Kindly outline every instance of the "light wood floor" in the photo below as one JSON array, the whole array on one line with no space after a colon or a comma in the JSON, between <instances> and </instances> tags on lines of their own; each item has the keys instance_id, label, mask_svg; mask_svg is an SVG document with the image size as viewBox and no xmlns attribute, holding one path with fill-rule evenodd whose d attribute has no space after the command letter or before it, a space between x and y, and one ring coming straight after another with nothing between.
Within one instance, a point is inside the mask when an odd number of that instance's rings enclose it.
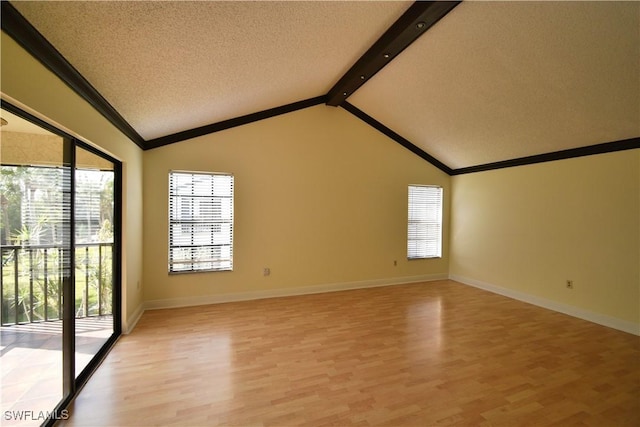
<instances>
[{"instance_id":1,"label":"light wood floor","mask_svg":"<svg viewBox=\"0 0 640 427\"><path fill-rule=\"evenodd\" d=\"M640 426L640 338L450 281L434 282L303 296L146 312L133 333L121 339L77 398L66 426L112 425L162 425L299 426L359 425L418 426L448 425L541 426L549 425Z\"/></svg>"}]
</instances>

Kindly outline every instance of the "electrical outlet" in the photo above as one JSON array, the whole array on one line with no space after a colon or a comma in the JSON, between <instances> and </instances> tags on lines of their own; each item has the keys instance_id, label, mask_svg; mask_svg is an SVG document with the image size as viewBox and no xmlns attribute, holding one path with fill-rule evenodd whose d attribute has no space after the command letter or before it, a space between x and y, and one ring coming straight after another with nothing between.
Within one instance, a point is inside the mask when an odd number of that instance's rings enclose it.
<instances>
[{"instance_id":1,"label":"electrical outlet","mask_svg":"<svg viewBox=\"0 0 640 427\"><path fill-rule=\"evenodd\" d=\"M269 276L270 274L270 268L266 267L263 270L263 276Z\"/></svg>"},{"instance_id":2,"label":"electrical outlet","mask_svg":"<svg viewBox=\"0 0 640 427\"><path fill-rule=\"evenodd\" d=\"M574 287L574 285L573 280L566 280L566 287L569 289L573 289Z\"/></svg>"}]
</instances>

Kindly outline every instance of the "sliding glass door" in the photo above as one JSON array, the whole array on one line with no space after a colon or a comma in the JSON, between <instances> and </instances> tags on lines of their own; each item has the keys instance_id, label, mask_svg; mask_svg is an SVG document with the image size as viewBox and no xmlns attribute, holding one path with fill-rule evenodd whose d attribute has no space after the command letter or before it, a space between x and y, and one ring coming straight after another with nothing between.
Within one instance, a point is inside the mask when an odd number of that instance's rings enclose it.
<instances>
[{"instance_id":1,"label":"sliding glass door","mask_svg":"<svg viewBox=\"0 0 640 427\"><path fill-rule=\"evenodd\" d=\"M113 311L114 255L114 203L115 163L81 147L76 147L74 224L75 228L75 332L75 374L77 378L100 349L114 333Z\"/></svg>"},{"instance_id":2,"label":"sliding glass door","mask_svg":"<svg viewBox=\"0 0 640 427\"><path fill-rule=\"evenodd\" d=\"M2 423L8 425L33 425L52 424L55 420L68 416L62 410L120 333L120 274L119 245L120 163L14 107L3 103L0 113L2 118L0 154L0 201L3 209L0 219L1 270L0 279L0 359L2 391L1 408Z\"/></svg>"},{"instance_id":3,"label":"sliding glass door","mask_svg":"<svg viewBox=\"0 0 640 427\"><path fill-rule=\"evenodd\" d=\"M0 317L2 322L0 330L0 360L2 380L2 420L9 425L39 425L45 420L38 420L41 411L51 411L64 398L63 331L63 289L71 280L71 241L69 216L70 208L71 169L68 157L70 145L63 137L50 132L2 109L0 160L0 198L2 214L0 220L1 270L0 292L2 296Z\"/></svg>"}]
</instances>

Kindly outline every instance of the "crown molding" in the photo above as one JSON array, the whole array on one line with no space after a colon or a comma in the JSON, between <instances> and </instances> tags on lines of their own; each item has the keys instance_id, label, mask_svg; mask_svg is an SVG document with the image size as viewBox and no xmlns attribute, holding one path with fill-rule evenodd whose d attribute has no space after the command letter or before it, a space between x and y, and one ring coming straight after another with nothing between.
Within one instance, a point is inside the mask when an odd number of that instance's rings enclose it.
<instances>
[{"instance_id":1,"label":"crown molding","mask_svg":"<svg viewBox=\"0 0 640 427\"><path fill-rule=\"evenodd\" d=\"M1 4L1 29L11 37L29 53L59 78L137 145L144 149L144 140L135 130L118 112L62 55L44 36L40 33L7 1L3 0Z\"/></svg>"},{"instance_id":2,"label":"crown molding","mask_svg":"<svg viewBox=\"0 0 640 427\"><path fill-rule=\"evenodd\" d=\"M396 142L441 170L451 176L473 173L534 164L613 152L640 148L640 137L610 142L529 156L467 167L452 169L429 154L408 140L345 100L340 106Z\"/></svg>"},{"instance_id":3,"label":"crown molding","mask_svg":"<svg viewBox=\"0 0 640 427\"><path fill-rule=\"evenodd\" d=\"M459 175L500 169L534 164L553 161L606 153L640 148L640 137L604 143L582 147L523 157L519 158L479 165L455 169L453 170L451 175Z\"/></svg>"},{"instance_id":4,"label":"crown molding","mask_svg":"<svg viewBox=\"0 0 640 427\"><path fill-rule=\"evenodd\" d=\"M146 141L145 145L145 149L151 149L217 132L227 129L248 124L254 122L306 108L325 103L325 97L324 95L265 110L203 126Z\"/></svg>"},{"instance_id":5,"label":"crown molding","mask_svg":"<svg viewBox=\"0 0 640 427\"><path fill-rule=\"evenodd\" d=\"M146 141L90 83L6 0L1 0L1 28L30 54L66 84L139 147L144 150L151 149L257 121L324 103L328 105L340 106L415 154L449 175L459 175L592 155L624 150L640 148L640 137L524 157L455 169L450 168L414 144L346 101L345 99L427 30L458 5L460 1L434 2L416 1L352 67L327 94L169 135ZM418 22L425 22L424 26L417 28ZM389 58L384 58L384 52L390 53Z\"/></svg>"},{"instance_id":6,"label":"crown molding","mask_svg":"<svg viewBox=\"0 0 640 427\"><path fill-rule=\"evenodd\" d=\"M452 175L452 169L406 139L375 119L353 105L346 101L344 101L340 106L352 114L404 147L447 174Z\"/></svg>"}]
</instances>

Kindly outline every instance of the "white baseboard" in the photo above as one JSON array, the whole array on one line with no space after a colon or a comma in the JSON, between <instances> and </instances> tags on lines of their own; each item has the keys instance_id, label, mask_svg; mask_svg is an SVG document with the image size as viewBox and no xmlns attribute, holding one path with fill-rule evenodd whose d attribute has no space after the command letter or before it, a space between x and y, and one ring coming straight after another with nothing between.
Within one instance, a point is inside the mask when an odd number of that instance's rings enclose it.
<instances>
[{"instance_id":1,"label":"white baseboard","mask_svg":"<svg viewBox=\"0 0 640 427\"><path fill-rule=\"evenodd\" d=\"M260 291L254 291L224 294L156 300L145 301L144 306L145 310L183 307L204 305L220 303L242 301L291 296L313 294L384 286L442 280L447 280L448 274L432 274L426 275L391 278L339 283L326 284L294 288L284 288Z\"/></svg>"},{"instance_id":2,"label":"white baseboard","mask_svg":"<svg viewBox=\"0 0 640 427\"><path fill-rule=\"evenodd\" d=\"M122 330L123 334L127 335L131 333L142 316L144 312L144 304L140 304L136 310L132 315L130 319L128 318L126 322L124 322Z\"/></svg>"},{"instance_id":3,"label":"white baseboard","mask_svg":"<svg viewBox=\"0 0 640 427\"><path fill-rule=\"evenodd\" d=\"M511 298L578 318L625 332L640 336L640 323L636 323L593 312L551 300L484 282L456 275L449 275L449 279L484 290Z\"/></svg>"}]
</instances>

